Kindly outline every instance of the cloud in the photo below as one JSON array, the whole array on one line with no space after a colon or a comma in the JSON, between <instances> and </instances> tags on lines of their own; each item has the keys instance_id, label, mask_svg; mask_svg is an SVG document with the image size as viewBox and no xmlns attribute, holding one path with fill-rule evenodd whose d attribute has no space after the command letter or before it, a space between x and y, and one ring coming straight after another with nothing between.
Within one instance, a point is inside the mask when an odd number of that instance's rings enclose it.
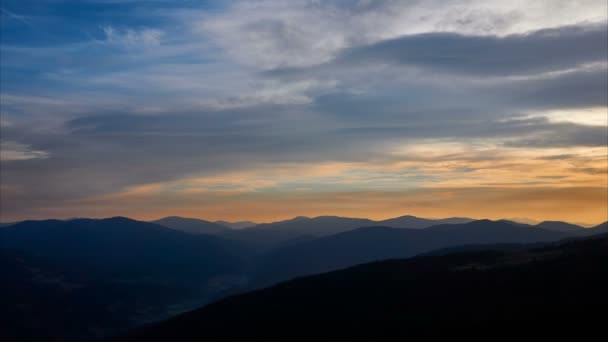
<instances>
[{"instance_id":1,"label":"cloud","mask_svg":"<svg viewBox=\"0 0 608 342\"><path fill-rule=\"evenodd\" d=\"M546 29L525 34L509 35L504 37L488 36L467 36L449 33L431 33L406 36L348 50L338 57L336 63L393 63L439 71L469 75L491 76L496 75L508 76L536 74L575 68L582 65L598 62L605 62L608 57L608 27L605 23L596 25L564 27L552 29Z\"/></svg>"},{"instance_id":2,"label":"cloud","mask_svg":"<svg viewBox=\"0 0 608 342\"><path fill-rule=\"evenodd\" d=\"M548 186L595 187L605 164L606 124L599 119L608 107L608 66L606 62L606 1L580 3L545 1L531 3L450 1L294 2L225 2L212 9L153 3L105 8L116 15L86 18L92 36L71 36L51 45L35 40L4 39L2 65L2 139L14 143L12 155L26 160L2 162L3 212L18 217L64 213L69 208L92 214L117 214L128 200L138 200L136 214L144 216L146 206L189 212L226 213L218 206L259 208L253 201L270 204L312 192L383 192L377 203L388 204L392 188L403 192L419 190L418 196L437 195L436 187L484 188ZM83 24L68 15L49 19L53 24L65 20L80 29ZM404 208L416 199L410 195L401 197ZM46 26L57 35L71 30ZM325 206L339 195L320 198ZM348 206L370 209L350 199ZM543 162L542 156L561 156Z\"/></svg>"},{"instance_id":3,"label":"cloud","mask_svg":"<svg viewBox=\"0 0 608 342\"><path fill-rule=\"evenodd\" d=\"M160 30L154 29L144 29L140 30L126 29L121 31L111 26L101 27L105 35L106 41L111 44L117 44L122 45L128 48L145 47L159 46L164 33Z\"/></svg>"},{"instance_id":4,"label":"cloud","mask_svg":"<svg viewBox=\"0 0 608 342\"><path fill-rule=\"evenodd\" d=\"M49 157L49 155L46 151L33 150L30 146L16 142L12 141L2 141L0 144L0 161L5 162L11 162L28 160L35 159L44 159Z\"/></svg>"},{"instance_id":5,"label":"cloud","mask_svg":"<svg viewBox=\"0 0 608 342\"><path fill-rule=\"evenodd\" d=\"M269 1L237 1L222 12L204 16L202 20L194 21L195 29L214 41L238 62L266 69L281 67L310 66L329 61L344 48L368 45L402 36L434 32L448 32L466 35L488 35L499 36L524 33L535 30L577 24L589 20L599 22L606 21L608 8L605 2L592 0L576 3L565 1L537 1L531 3L496 1L392 1Z\"/></svg>"}]
</instances>

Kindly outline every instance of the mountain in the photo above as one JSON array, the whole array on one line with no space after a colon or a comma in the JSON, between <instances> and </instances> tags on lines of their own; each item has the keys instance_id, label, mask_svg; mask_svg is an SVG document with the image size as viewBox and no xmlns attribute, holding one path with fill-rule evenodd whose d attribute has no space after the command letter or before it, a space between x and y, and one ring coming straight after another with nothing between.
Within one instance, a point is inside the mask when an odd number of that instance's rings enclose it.
<instances>
[{"instance_id":1,"label":"mountain","mask_svg":"<svg viewBox=\"0 0 608 342\"><path fill-rule=\"evenodd\" d=\"M271 223L266 223L257 225L251 228L228 231L220 236L245 243L259 250L266 250L271 249L288 241L296 239L330 235L341 232L347 231L366 226L374 225L374 221L366 219L347 218L332 216L323 216L311 218L301 216L288 220Z\"/></svg>"},{"instance_id":2,"label":"mountain","mask_svg":"<svg viewBox=\"0 0 608 342\"><path fill-rule=\"evenodd\" d=\"M592 233L593 234L608 234L608 221L605 222L592 228L588 228Z\"/></svg>"},{"instance_id":3,"label":"mountain","mask_svg":"<svg viewBox=\"0 0 608 342\"><path fill-rule=\"evenodd\" d=\"M80 264L107 270L113 272L132 272L168 275L186 275L204 278L213 274L237 272L240 266L240 259L228 251L229 243L213 236L203 235L194 236L152 223L142 222L120 217L105 219L81 219L66 221L55 220L37 221L25 221L0 230L0 249L15 249L72 264Z\"/></svg>"},{"instance_id":4,"label":"mountain","mask_svg":"<svg viewBox=\"0 0 608 342\"><path fill-rule=\"evenodd\" d=\"M215 221L215 223L232 229L241 229L250 228L257 225L259 224L254 222L249 221L245 221L231 222L223 221L219 220L221 221Z\"/></svg>"},{"instance_id":5,"label":"mountain","mask_svg":"<svg viewBox=\"0 0 608 342\"><path fill-rule=\"evenodd\" d=\"M289 220L271 223L260 224L251 229L262 230L289 230L301 235L306 235L321 236L330 235L366 226L375 225L374 221L367 219L351 218L332 216L320 216L315 218L299 217Z\"/></svg>"},{"instance_id":6,"label":"mountain","mask_svg":"<svg viewBox=\"0 0 608 342\"><path fill-rule=\"evenodd\" d=\"M580 236L589 235L589 230L583 227L576 225L564 222L558 221L544 221L534 226L534 227L548 230L564 232Z\"/></svg>"},{"instance_id":7,"label":"mountain","mask_svg":"<svg viewBox=\"0 0 608 342\"><path fill-rule=\"evenodd\" d=\"M545 339L569 336L586 339L601 331L604 318L601 314L608 306L608 236L572 241L535 249L511 252L497 251L480 251L370 263L339 271L292 280L272 287L228 298L115 340L128 342L177 340L186 342L203 340L224 341L243 339L278 341L302 339L351 341L358 340L401 340L418 337L449 338L466 338L496 336L503 338L534 337Z\"/></svg>"},{"instance_id":8,"label":"mountain","mask_svg":"<svg viewBox=\"0 0 608 342\"><path fill-rule=\"evenodd\" d=\"M462 218L452 218L435 220L419 218L410 215L397 218L380 221L375 221L367 219L330 216L321 216L312 218L301 216L292 219L270 223L259 224L243 230L227 232L221 235L227 238L245 242L262 250L267 250L276 247L284 242L296 239L327 236L352 230L363 227L376 226L387 226L395 228L425 228L439 224L464 223L472 221L472 219Z\"/></svg>"},{"instance_id":9,"label":"mountain","mask_svg":"<svg viewBox=\"0 0 608 342\"><path fill-rule=\"evenodd\" d=\"M411 228L418 229L427 228L435 225L444 224L461 224L471 222L475 220L467 218L461 218L433 219L427 219L415 217L416 216L407 215L396 218L389 219L381 221L375 221L376 225L381 226L385 226L395 228Z\"/></svg>"},{"instance_id":10,"label":"mountain","mask_svg":"<svg viewBox=\"0 0 608 342\"><path fill-rule=\"evenodd\" d=\"M185 299L183 288L169 286L161 282L143 281L116 281L92 268L77 268L19 251L2 249L0 253L0 269L2 269L2 280L0 284L0 292L2 296L2 307L0 311L0 341L84 341L124 331L143 323L150 317L166 317L167 306Z\"/></svg>"},{"instance_id":11,"label":"mountain","mask_svg":"<svg viewBox=\"0 0 608 342\"><path fill-rule=\"evenodd\" d=\"M148 320L161 319L173 313L199 306L246 283L246 259L238 245L214 236L199 234L190 234L151 223L117 217L106 219L91 219L26 221L0 229L0 251L3 257L3 297L7 296L11 302L3 301L3 308L7 313L6 302L15 317L21 317L21 324L10 330L17 336L30 333L39 337L32 340L84 340L80 336L93 337L122 329L131 328ZM9 279L7 270L13 270Z\"/></svg>"},{"instance_id":12,"label":"mountain","mask_svg":"<svg viewBox=\"0 0 608 342\"><path fill-rule=\"evenodd\" d=\"M0 228L11 226L17 223L18 222L4 222L0 223Z\"/></svg>"},{"instance_id":13,"label":"mountain","mask_svg":"<svg viewBox=\"0 0 608 342\"><path fill-rule=\"evenodd\" d=\"M526 227L532 227L532 225L525 223L519 222L521 221L516 221L505 219L502 219L497 221L497 222L501 222L517 226Z\"/></svg>"},{"instance_id":14,"label":"mountain","mask_svg":"<svg viewBox=\"0 0 608 342\"><path fill-rule=\"evenodd\" d=\"M480 220L464 224L439 225L424 229L402 229L386 227L368 227L290 245L290 246L273 250L260 257L257 263L254 285L262 286L294 277L330 271L367 262L396 258L405 258L443 248L477 244L504 244L545 242L554 241L571 236L567 233L536 229L487 220Z\"/></svg>"},{"instance_id":15,"label":"mountain","mask_svg":"<svg viewBox=\"0 0 608 342\"><path fill-rule=\"evenodd\" d=\"M192 218L186 218L174 216L170 216L151 222L153 223L167 227L173 229L193 234L220 234L225 232L229 230L229 228L223 225L213 222Z\"/></svg>"},{"instance_id":16,"label":"mountain","mask_svg":"<svg viewBox=\"0 0 608 342\"><path fill-rule=\"evenodd\" d=\"M536 220L527 218L511 217L513 218L507 218L506 220L515 222L523 224L533 226L531 225L536 225L541 222Z\"/></svg>"},{"instance_id":17,"label":"mountain","mask_svg":"<svg viewBox=\"0 0 608 342\"><path fill-rule=\"evenodd\" d=\"M378 221L365 219L330 216L321 216L313 218L301 216L288 220L262 224L237 231L230 231L222 233L223 237L243 242L261 251L266 251L276 247L284 242L300 238L307 238L328 236L364 227L378 226L396 228L422 229L445 224L464 224L476 221L470 218L456 217L441 219L431 219L421 218L409 215ZM552 230L582 236L589 235L589 232L578 226L556 221L546 221L536 227L548 230ZM500 220L500 222L523 227L533 227L530 225L508 220Z\"/></svg>"}]
</instances>

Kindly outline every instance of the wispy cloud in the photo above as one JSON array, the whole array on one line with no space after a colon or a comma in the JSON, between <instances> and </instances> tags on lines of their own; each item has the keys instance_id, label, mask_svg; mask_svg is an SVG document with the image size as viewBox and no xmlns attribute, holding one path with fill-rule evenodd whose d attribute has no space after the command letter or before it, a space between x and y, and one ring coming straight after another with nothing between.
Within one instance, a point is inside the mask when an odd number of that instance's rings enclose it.
<instances>
[{"instance_id":1,"label":"wispy cloud","mask_svg":"<svg viewBox=\"0 0 608 342\"><path fill-rule=\"evenodd\" d=\"M164 33L160 30L154 29L148 29L136 30L130 29L120 30L110 26L106 26L101 28L105 35L106 41L112 44L119 44L128 48L147 47L157 46L160 45Z\"/></svg>"},{"instance_id":2,"label":"wispy cloud","mask_svg":"<svg viewBox=\"0 0 608 342\"><path fill-rule=\"evenodd\" d=\"M0 161L5 162L21 161L25 160L38 159L44 159L49 157L49 155L46 151L33 150L30 146L16 142L12 141L0 141Z\"/></svg>"}]
</instances>

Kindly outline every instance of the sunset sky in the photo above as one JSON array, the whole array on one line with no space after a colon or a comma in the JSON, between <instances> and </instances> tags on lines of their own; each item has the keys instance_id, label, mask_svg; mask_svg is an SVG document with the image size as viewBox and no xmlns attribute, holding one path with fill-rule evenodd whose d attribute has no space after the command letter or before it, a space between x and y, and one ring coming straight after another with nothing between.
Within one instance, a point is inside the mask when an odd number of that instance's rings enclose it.
<instances>
[{"instance_id":1,"label":"sunset sky","mask_svg":"<svg viewBox=\"0 0 608 342\"><path fill-rule=\"evenodd\" d=\"M574 1L344 1L273 1L1 0L0 118L1 140L0 221L51 218L129 216L138 219L154 219L169 215L228 220L273 221L298 216L333 215L381 219L409 214L430 218L449 217L550 219L592 224L608 220L608 4L607 0Z\"/></svg>"}]
</instances>

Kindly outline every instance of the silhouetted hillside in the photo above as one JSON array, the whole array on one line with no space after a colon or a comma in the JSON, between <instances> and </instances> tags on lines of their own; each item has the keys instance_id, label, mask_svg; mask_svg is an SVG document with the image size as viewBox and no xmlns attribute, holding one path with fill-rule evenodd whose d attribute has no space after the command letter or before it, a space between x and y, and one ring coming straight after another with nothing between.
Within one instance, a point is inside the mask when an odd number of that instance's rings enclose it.
<instances>
[{"instance_id":1,"label":"silhouetted hillside","mask_svg":"<svg viewBox=\"0 0 608 342\"><path fill-rule=\"evenodd\" d=\"M544 221L534 226L536 227L548 230L559 231L568 233L580 236L590 235L590 231L583 227L577 225L559 221Z\"/></svg>"},{"instance_id":2,"label":"silhouetted hillside","mask_svg":"<svg viewBox=\"0 0 608 342\"><path fill-rule=\"evenodd\" d=\"M527 337L536 336L544 338L564 337L565 332L575 333L578 339L595 329L599 332L603 312L608 304L608 237L604 236L531 250L512 252L482 251L435 257L420 257L407 260L392 260L367 264L340 271L288 281L273 287L225 299L198 310L184 314L124 338L125 341L199 341L203 340L226 341L238 338L270 340L290 340L304 337L350 341L366 337L370 340L400 340L420 335L455 338L476 336Z\"/></svg>"},{"instance_id":3,"label":"silhouetted hillside","mask_svg":"<svg viewBox=\"0 0 608 342\"><path fill-rule=\"evenodd\" d=\"M292 245L272 251L260 259L257 269L256 285L264 285L298 276L330 271L372 261L395 258L405 258L443 248L475 244L520 243L530 243L554 241L570 236L566 233L550 231L485 220L481 220L465 224L441 225L423 229L403 229L384 227L367 227Z\"/></svg>"},{"instance_id":4,"label":"silhouetted hillside","mask_svg":"<svg viewBox=\"0 0 608 342\"><path fill-rule=\"evenodd\" d=\"M83 341L126 330L134 327L153 317L167 317L167 307L201 293L195 293L186 286L177 287L166 282L132 278L127 281L110 277L92 268L80 268L53 262L40 257L14 250L0 250L0 268L2 272L2 281L0 281L0 294L2 301L0 312L0 341Z\"/></svg>"},{"instance_id":5,"label":"silhouetted hillside","mask_svg":"<svg viewBox=\"0 0 608 342\"><path fill-rule=\"evenodd\" d=\"M300 238L321 237L345 232L364 227L377 226L385 226L395 228L426 228L434 225L456 223L465 223L473 220L465 218L451 218L434 220L414 217L409 215L382 221L375 221L367 219L339 217L335 216L322 216L311 218L301 216L296 218L272 223L260 224L253 227L237 231L227 232L221 236L247 243L261 250L266 250L277 247L284 242Z\"/></svg>"},{"instance_id":6,"label":"silhouetted hillside","mask_svg":"<svg viewBox=\"0 0 608 342\"><path fill-rule=\"evenodd\" d=\"M216 223L198 219L177 217L178 216L171 216L156 220L151 222L157 224L173 229L178 230L189 233L196 234L219 234L230 230L229 228L223 225Z\"/></svg>"},{"instance_id":7,"label":"silhouetted hillside","mask_svg":"<svg viewBox=\"0 0 608 342\"><path fill-rule=\"evenodd\" d=\"M97 220L90 219L33 221L26 221L0 229L0 249L3 253L3 295L10 299L2 301L14 317L21 317L19 324L11 325L10 332L17 336L31 334L34 340L64 340L78 336L92 337L116 330L135 326L146 320L168 317L171 311L177 312L200 305L235 287L242 287L246 263L239 254L240 250L234 243L211 236L189 234L154 224L122 218ZM6 270L13 270L9 277Z\"/></svg>"},{"instance_id":8,"label":"silhouetted hillside","mask_svg":"<svg viewBox=\"0 0 608 342\"><path fill-rule=\"evenodd\" d=\"M475 220L467 218L457 218L435 219L429 219L414 217L416 216L407 215L401 217L389 219L381 221L376 221L375 225L380 226L385 226L395 228L408 228L417 229L427 228L435 225L444 224L461 224L470 222Z\"/></svg>"},{"instance_id":9,"label":"silhouetted hillside","mask_svg":"<svg viewBox=\"0 0 608 342\"><path fill-rule=\"evenodd\" d=\"M0 250L4 273L2 289L5 300L3 339L58 340L85 339L134 327L146 321L162 319L237 292L300 276L334 270L372 261L408 257L422 254L443 255L456 252L475 252L489 248L505 253L513 253L529 247L522 244L555 241L575 234L547 230L531 226L484 220L461 224L445 224L422 229L412 229L381 227L349 228L374 221L333 217L307 218L302 217L270 225L263 229L251 228L236 231L226 228L221 237L203 234L192 234L155 224L118 217L98 220L88 219L26 221L0 229ZM332 229L350 229L344 232L327 236L315 236L304 232L326 232ZM606 230L607 224L587 230L591 233ZM322 224L322 228L312 228L312 222ZM253 258L260 250L267 250L263 255ZM338 228L329 227L333 221ZM232 236L236 241L227 240Z\"/></svg>"},{"instance_id":10,"label":"silhouetted hillside","mask_svg":"<svg viewBox=\"0 0 608 342\"><path fill-rule=\"evenodd\" d=\"M216 274L236 272L241 266L239 258L227 251L229 243L213 236L201 235L194 236L155 224L137 221L125 218L118 217L107 219L81 219L66 221L51 220L43 221L25 221L0 230L0 248L20 250L44 257L66 262L73 265L80 264L115 273L138 273L171 276L189 275L204 278Z\"/></svg>"},{"instance_id":11,"label":"silhouetted hillside","mask_svg":"<svg viewBox=\"0 0 608 342\"><path fill-rule=\"evenodd\" d=\"M608 221L596 226L591 228L587 228L591 230L593 234L607 234L608 232Z\"/></svg>"},{"instance_id":12,"label":"silhouetted hillside","mask_svg":"<svg viewBox=\"0 0 608 342\"><path fill-rule=\"evenodd\" d=\"M325 236L366 226L374 225L374 221L366 219L346 218L331 216L321 216L315 218L301 217L297 217L293 219L271 223L261 224L254 227L241 230L234 230L222 234L223 237L247 243L261 250L269 249L277 246L284 242L298 238L309 236Z\"/></svg>"},{"instance_id":13,"label":"silhouetted hillside","mask_svg":"<svg viewBox=\"0 0 608 342\"><path fill-rule=\"evenodd\" d=\"M272 223L260 224L253 228L257 230L289 230L295 232L300 235L307 235L322 236L334 234L353 229L368 226L374 224L374 221L367 219L351 218L332 216L321 216L313 218L299 217L289 220Z\"/></svg>"}]
</instances>

